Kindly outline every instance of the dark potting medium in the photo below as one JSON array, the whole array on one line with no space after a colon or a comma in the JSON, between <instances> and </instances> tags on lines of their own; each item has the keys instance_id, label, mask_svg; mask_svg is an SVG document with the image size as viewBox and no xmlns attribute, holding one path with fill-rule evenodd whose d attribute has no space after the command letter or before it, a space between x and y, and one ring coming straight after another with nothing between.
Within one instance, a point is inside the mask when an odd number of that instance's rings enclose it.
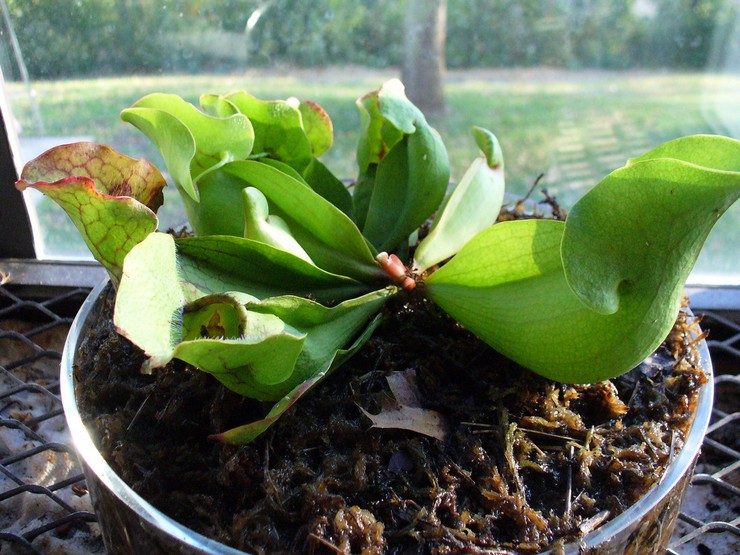
<instances>
[{"instance_id":1,"label":"dark potting medium","mask_svg":"<svg viewBox=\"0 0 740 555\"><path fill-rule=\"evenodd\" d=\"M236 448L208 442L207 435L263 416L267 408L226 391L213 377L176 362L148 377L138 371L144 356L114 332L109 319L112 297L108 291L101 299L102 308L80 346L76 371L80 411L106 461L142 498L192 530L252 553L336 552L336 548L359 553L476 552L498 548L537 553L551 545L555 551L628 508L638 523L630 533L613 536L603 552L624 552L623 542L656 550L666 542L693 464L694 453L681 452L685 469L666 477L641 501L682 447L704 377L691 333L696 331L683 315L666 344L636 370L611 382L588 386L567 386L542 379L504 359L426 303L411 300L388 306L398 316L382 326L361 352L253 444ZM378 415L392 398L385 376L390 372L415 370L424 406L444 413L451 429L445 442L403 430L373 429L362 410ZM133 541L147 541L135 547L172 552L172 542L187 534L178 526L150 540L151 522L130 508L128 517L98 501L99 518L113 520L118 536L107 543L126 553ZM195 553L222 549L197 536L187 541ZM111 502L108 486L93 479L90 487L105 504ZM655 507L645 503L659 489L675 491ZM700 413L691 437L706 427L707 408ZM155 511L155 523L173 524ZM617 519L587 538L607 532ZM143 503L137 495L129 496L135 507ZM674 365L674 349L681 361Z\"/></svg>"}]
</instances>

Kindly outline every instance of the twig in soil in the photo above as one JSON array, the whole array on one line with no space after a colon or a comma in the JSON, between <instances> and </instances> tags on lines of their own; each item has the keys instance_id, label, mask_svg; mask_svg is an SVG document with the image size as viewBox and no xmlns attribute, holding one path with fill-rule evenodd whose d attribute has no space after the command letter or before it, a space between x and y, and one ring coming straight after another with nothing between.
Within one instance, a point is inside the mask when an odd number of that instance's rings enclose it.
<instances>
[{"instance_id":1,"label":"twig in soil","mask_svg":"<svg viewBox=\"0 0 740 555\"><path fill-rule=\"evenodd\" d=\"M404 505L408 503L416 507L418 510L409 521L407 525L395 531L390 531L386 532L386 536L391 537L402 537L413 531L420 522L430 524L432 522L427 518L429 514L427 509L418 505L414 500L403 501Z\"/></svg>"},{"instance_id":2,"label":"twig in soil","mask_svg":"<svg viewBox=\"0 0 740 555\"><path fill-rule=\"evenodd\" d=\"M482 547L471 542L464 530L459 530L444 526L444 533L443 537L439 539L447 548L453 550L449 552L460 553L465 553L471 555L515 555L515 552L507 549Z\"/></svg>"},{"instance_id":3,"label":"twig in soil","mask_svg":"<svg viewBox=\"0 0 740 555\"><path fill-rule=\"evenodd\" d=\"M475 435L485 434L489 434L498 433L499 431L498 425L493 424L470 422L460 422L461 425L464 425L469 427L480 428L471 432Z\"/></svg>"},{"instance_id":4,"label":"twig in soil","mask_svg":"<svg viewBox=\"0 0 740 555\"><path fill-rule=\"evenodd\" d=\"M265 449L263 470L264 478L266 485L269 485L270 492L266 491L270 501L276 503L278 507L281 511L285 511L281 498L280 491L279 489L273 480L269 470L269 465L271 445L271 439L268 439L265 443Z\"/></svg>"},{"instance_id":5,"label":"twig in soil","mask_svg":"<svg viewBox=\"0 0 740 555\"><path fill-rule=\"evenodd\" d=\"M668 463L666 464L666 468L672 464L675 457L675 445L676 439L677 433L676 435L676 430L671 430L671 440ZM661 477L658 483L662 483L666 475L666 472L664 472Z\"/></svg>"},{"instance_id":6,"label":"twig in soil","mask_svg":"<svg viewBox=\"0 0 740 555\"><path fill-rule=\"evenodd\" d=\"M605 510L586 520L580 524L579 528L580 532L584 535L589 533L595 529L602 524L605 520L609 518L610 512L611 511Z\"/></svg>"},{"instance_id":7,"label":"twig in soil","mask_svg":"<svg viewBox=\"0 0 740 555\"><path fill-rule=\"evenodd\" d=\"M572 507L572 502L571 500L572 496L573 460L574 448L572 444L569 446L568 457L568 463L567 484L566 493L565 514L566 518L570 516Z\"/></svg>"},{"instance_id":8,"label":"twig in soil","mask_svg":"<svg viewBox=\"0 0 740 555\"><path fill-rule=\"evenodd\" d=\"M634 387L627 404L628 408L631 408L636 397L638 391L642 382L640 379L636 379Z\"/></svg>"},{"instance_id":9,"label":"twig in soil","mask_svg":"<svg viewBox=\"0 0 740 555\"><path fill-rule=\"evenodd\" d=\"M452 469L453 469L462 477L464 481L471 485L475 486L476 484L475 480L471 476L470 472L466 471L453 461L448 459L448 463Z\"/></svg>"},{"instance_id":10,"label":"twig in soil","mask_svg":"<svg viewBox=\"0 0 740 555\"><path fill-rule=\"evenodd\" d=\"M137 410L129 424L126 429L127 432L130 431L140 414L142 410L150 398L151 397L151 393L147 395L147 396L141 404L139 408Z\"/></svg>"},{"instance_id":11,"label":"twig in soil","mask_svg":"<svg viewBox=\"0 0 740 555\"><path fill-rule=\"evenodd\" d=\"M166 415L170 405L175 397L173 394L167 401L165 405L161 410L157 412L156 417L158 421L162 419Z\"/></svg>"},{"instance_id":12,"label":"twig in soil","mask_svg":"<svg viewBox=\"0 0 740 555\"><path fill-rule=\"evenodd\" d=\"M547 189L543 188L541 193L545 196L545 200L540 202L540 204L545 204L550 207L553 217L558 220L564 221L567 216L566 212L561 208L557 201L555 197L550 195Z\"/></svg>"},{"instance_id":13,"label":"twig in soil","mask_svg":"<svg viewBox=\"0 0 740 555\"><path fill-rule=\"evenodd\" d=\"M517 206L522 205L528 200L539 184L544 177L545 173L540 173L535 179L532 185L523 198L518 201Z\"/></svg>"},{"instance_id":14,"label":"twig in soil","mask_svg":"<svg viewBox=\"0 0 740 555\"><path fill-rule=\"evenodd\" d=\"M518 429L529 434L534 435L539 435L548 438L552 438L568 442L577 442L578 439L567 436L533 429L518 427Z\"/></svg>"},{"instance_id":15,"label":"twig in soil","mask_svg":"<svg viewBox=\"0 0 740 555\"><path fill-rule=\"evenodd\" d=\"M566 442L572 442L577 443L577 439L572 437L539 430L531 429L517 426L517 429L530 435L540 436L546 438L554 439ZM495 433L497 430L495 425L483 423L469 422L461 422L460 424L481 429L472 431L473 434L478 434ZM551 446L552 447L542 447L548 450L560 450L560 448Z\"/></svg>"},{"instance_id":16,"label":"twig in soil","mask_svg":"<svg viewBox=\"0 0 740 555\"><path fill-rule=\"evenodd\" d=\"M489 430L485 430L489 432L494 428L494 425L485 423L469 422L460 422L461 425L465 425L470 427L474 427L485 428Z\"/></svg>"}]
</instances>

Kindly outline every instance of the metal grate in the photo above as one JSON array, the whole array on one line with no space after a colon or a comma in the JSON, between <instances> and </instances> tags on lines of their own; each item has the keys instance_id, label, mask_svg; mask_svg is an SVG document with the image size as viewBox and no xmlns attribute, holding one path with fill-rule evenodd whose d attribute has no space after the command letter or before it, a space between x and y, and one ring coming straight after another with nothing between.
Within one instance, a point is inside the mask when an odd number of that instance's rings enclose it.
<instances>
[{"instance_id":1,"label":"metal grate","mask_svg":"<svg viewBox=\"0 0 740 555\"><path fill-rule=\"evenodd\" d=\"M712 417L697 466L680 515L668 553L673 554L723 555L740 552L740 374L740 310L724 315L710 312L704 313L702 327L710 332L708 343L715 371L715 399Z\"/></svg>"},{"instance_id":2,"label":"metal grate","mask_svg":"<svg viewBox=\"0 0 740 555\"><path fill-rule=\"evenodd\" d=\"M104 549L81 472L71 445L58 396L58 365L65 336L74 314L89 290L83 288L66 290L41 300L38 289L15 290L11 284L0 286L0 554L103 553ZM703 327L710 330L709 345L715 368L716 395L712 422L668 554L721 555L740 552L740 375L740 310L724 313L705 313Z\"/></svg>"},{"instance_id":3,"label":"metal grate","mask_svg":"<svg viewBox=\"0 0 740 555\"><path fill-rule=\"evenodd\" d=\"M105 553L81 470L70 441L59 396L59 362L64 339L75 312L90 290L84 289L68 290L46 300L38 300L14 294L9 286L0 286L0 553L27 554L68 553Z\"/></svg>"}]
</instances>

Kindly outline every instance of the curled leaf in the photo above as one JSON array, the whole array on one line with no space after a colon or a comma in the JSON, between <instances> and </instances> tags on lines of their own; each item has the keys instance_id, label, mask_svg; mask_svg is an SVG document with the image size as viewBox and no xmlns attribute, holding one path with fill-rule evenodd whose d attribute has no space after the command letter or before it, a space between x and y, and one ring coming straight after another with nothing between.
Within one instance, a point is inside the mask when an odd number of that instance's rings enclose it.
<instances>
[{"instance_id":1,"label":"curled leaf","mask_svg":"<svg viewBox=\"0 0 740 555\"><path fill-rule=\"evenodd\" d=\"M182 312L183 339L188 340L204 337L219 337L232 339L244 336L247 332L248 319L247 318L246 303L256 301L256 298L248 294L228 292L229 293L217 293L201 297L185 305Z\"/></svg>"},{"instance_id":2,"label":"curled leaf","mask_svg":"<svg viewBox=\"0 0 740 555\"><path fill-rule=\"evenodd\" d=\"M330 309L303 299L285 297L270 299L251 307L256 310L262 310L286 320L293 327L306 333L305 343L296 363L293 377L275 388L291 386L264 419L241 426L211 437L224 443L241 444L251 441L266 430L299 399L360 348L369 338L379 322L378 309L396 291L393 287L350 300ZM349 347L344 347L354 336L354 340Z\"/></svg>"},{"instance_id":3,"label":"curled leaf","mask_svg":"<svg viewBox=\"0 0 740 555\"><path fill-rule=\"evenodd\" d=\"M214 376L229 389L241 395L262 400L271 400L275 398L272 392L273 386L289 379L293 372L304 342L305 336L285 326L282 332L258 336L251 336L231 339L221 338L206 338L184 341L178 344L173 351L173 357L185 361Z\"/></svg>"},{"instance_id":4,"label":"curled leaf","mask_svg":"<svg viewBox=\"0 0 740 555\"><path fill-rule=\"evenodd\" d=\"M238 108L232 103L222 96L220 95L210 93L201 95L199 100L201 106L206 113L212 116L220 118L226 118L239 113Z\"/></svg>"},{"instance_id":5,"label":"curled leaf","mask_svg":"<svg viewBox=\"0 0 740 555\"><path fill-rule=\"evenodd\" d=\"M362 113L363 132L357 154L360 167L360 177L355 185L356 197L354 216L364 235L380 251L392 252L435 211L443 199L449 180L449 164L445 148L438 134L429 126L421 112L406 98L403 87L397 79L385 83L381 89L357 101Z\"/></svg>"},{"instance_id":6,"label":"curled leaf","mask_svg":"<svg viewBox=\"0 0 740 555\"><path fill-rule=\"evenodd\" d=\"M482 146L485 157L479 157L471 165L438 212L430 232L419 245L415 253L414 271L419 273L457 253L463 246L479 232L494 224L498 216L504 198L504 172L503 157L497 140L493 134L481 128L476 128L476 137L481 137L486 140Z\"/></svg>"},{"instance_id":7,"label":"curled leaf","mask_svg":"<svg viewBox=\"0 0 740 555\"><path fill-rule=\"evenodd\" d=\"M107 270L115 287L119 283L124 259L129 251L156 229L158 223L155 212L163 202L162 188L167 184L159 171L145 160L134 160L105 146L92 143L76 143L53 148L27 164L16 187L20 190L31 187L47 195L63 208L80 232L91 253Z\"/></svg>"},{"instance_id":8,"label":"curled leaf","mask_svg":"<svg viewBox=\"0 0 740 555\"><path fill-rule=\"evenodd\" d=\"M613 173L577 203L566 222L543 220L514 221L497 224L477 235L452 260L427 279L426 290L430 298L488 344L523 365L547 377L563 382L590 383L610 378L630 370L656 349L666 336L676 316L684 282L709 231L724 210L740 197L740 172L714 169L660 156L635 163ZM704 141L705 149L725 149L724 168L730 166L740 143Z\"/></svg>"},{"instance_id":9,"label":"curled leaf","mask_svg":"<svg viewBox=\"0 0 740 555\"><path fill-rule=\"evenodd\" d=\"M240 113L248 117L252 124L255 136L254 149L255 154L263 154L292 166L299 172L303 171L314 156L311 141L305 128L298 102L292 102L284 100L263 101L243 91L239 91L229 94L225 98L236 107Z\"/></svg>"},{"instance_id":10,"label":"curled leaf","mask_svg":"<svg viewBox=\"0 0 740 555\"><path fill-rule=\"evenodd\" d=\"M330 149L333 143L333 126L331 120L326 112L321 106L314 102L310 101L301 101L298 107L302 117L302 124L311 145L313 157L319 157Z\"/></svg>"},{"instance_id":11,"label":"curled leaf","mask_svg":"<svg viewBox=\"0 0 740 555\"><path fill-rule=\"evenodd\" d=\"M740 196L740 141L720 137L702 136L670 142L631 162L626 167L612 173L579 200L570 212L562 245L563 261L568 282L581 300L594 310L606 314L615 313L626 296L642 297L658 306L668 306L671 323L661 317L660 329L666 334L675 315L683 286L710 231L719 218Z\"/></svg>"},{"instance_id":12,"label":"curled leaf","mask_svg":"<svg viewBox=\"0 0 740 555\"><path fill-rule=\"evenodd\" d=\"M269 214L269 209L266 197L257 189L253 187L246 187L243 192L245 219L245 226L244 237L265 243L292 254L308 262L313 263L309 256L292 235L289 227L285 221L278 216Z\"/></svg>"},{"instance_id":13,"label":"curled leaf","mask_svg":"<svg viewBox=\"0 0 740 555\"><path fill-rule=\"evenodd\" d=\"M486 159L487 164L490 168L495 169L502 167L504 162L502 150L498 140L492 132L482 127L473 126L472 133L476 143L482 152Z\"/></svg>"},{"instance_id":14,"label":"curled leaf","mask_svg":"<svg viewBox=\"0 0 740 555\"><path fill-rule=\"evenodd\" d=\"M199 197L195 184L204 175L230 161L244 159L251 153L254 140L254 130L248 118L241 114L236 114L225 117L215 117L203 112L176 95L156 93L140 99L133 107L123 111L121 115L123 120L133 124L148 136L161 152L169 170L179 188L193 200L198 201ZM206 104L214 111L222 113L229 111L226 103L207 100Z\"/></svg>"},{"instance_id":15,"label":"curled leaf","mask_svg":"<svg viewBox=\"0 0 740 555\"><path fill-rule=\"evenodd\" d=\"M251 186L260 190L268 200L271 213L281 217L289 227L293 236L315 264L329 272L345 275L369 283L383 280L383 275L375 263L374 258L363 236L349 217L308 187L278 169L252 160L231 163L223 169L243 181L245 186Z\"/></svg>"}]
</instances>

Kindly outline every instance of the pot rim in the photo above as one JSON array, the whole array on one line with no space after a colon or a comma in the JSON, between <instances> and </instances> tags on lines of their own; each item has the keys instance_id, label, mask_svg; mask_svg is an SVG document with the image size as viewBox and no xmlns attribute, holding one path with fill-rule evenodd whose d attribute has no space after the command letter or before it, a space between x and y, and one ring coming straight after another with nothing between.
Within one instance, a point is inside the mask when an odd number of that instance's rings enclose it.
<instances>
[{"instance_id":1,"label":"pot rim","mask_svg":"<svg viewBox=\"0 0 740 555\"><path fill-rule=\"evenodd\" d=\"M82 305L72 324L64 346L60 368L60 393L66 419L74 444L81 460L113 494L141 519L187 545L208 553L227 555L245 554L243 552L208 538L180 524L157 509L130 488L111 468L94 445L90 434L81 419L74 393L73 358L77 350L87 319L108 283L106 278L93 289ZM712 364L706 340L700 342L700 358L708 380L700 391L696 414L683 448L670 465L659 482L636 503L619 515L577 541L565 545L565 554L577 553L581 550L595 547L618 535L633 522L641 520L655 505L671 491L690 468L701 445L711 417L714 393Z\"/></svg>"}]
</instances>

